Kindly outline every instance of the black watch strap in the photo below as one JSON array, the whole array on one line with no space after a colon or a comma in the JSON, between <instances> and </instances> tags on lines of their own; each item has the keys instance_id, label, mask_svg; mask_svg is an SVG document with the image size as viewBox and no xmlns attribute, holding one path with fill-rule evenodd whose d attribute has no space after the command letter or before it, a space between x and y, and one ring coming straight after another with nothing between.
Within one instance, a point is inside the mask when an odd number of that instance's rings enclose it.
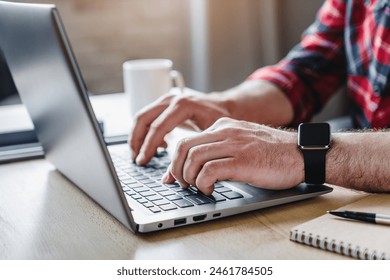
<instances>
[{"instance_id":1,"label":"black watch strap","mask_svg":"<svg viewBox=\"0 0 390 280\"><path fill-rule=\"evenodd\" d=\"M306 150L302 150L304 159L305 177L305 183L310 184L321 184L325 183L325 177L326 157L327 149L319 149L321 150L313 149L314 150L308 149L304 149Z\"/></svg>"}]
</instances>

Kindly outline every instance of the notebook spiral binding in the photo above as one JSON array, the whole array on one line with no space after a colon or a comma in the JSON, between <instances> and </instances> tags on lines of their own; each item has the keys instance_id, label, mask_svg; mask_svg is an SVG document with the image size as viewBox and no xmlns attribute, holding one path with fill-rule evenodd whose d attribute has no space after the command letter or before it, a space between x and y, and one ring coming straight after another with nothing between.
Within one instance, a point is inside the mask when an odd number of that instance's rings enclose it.
<instances>
[{"instance_id":1,"label":"notebook spiral binding","mask_svg":"<svg viewBox=\"0 0 390 280\"><path fill-rule=\"evenodd\" d=\"M351 244L346 244L343 242L339 242L334 239L330 239L317 235L315 236L310 233L306 233L305 231L293 230L290 234L290 240L304 244L314 247L344 255L359 259L374 260L385 260L390 258L386 258L386 254L365 248L360 248L359 246L355 246Z\"/></svg>"}]
</instances>

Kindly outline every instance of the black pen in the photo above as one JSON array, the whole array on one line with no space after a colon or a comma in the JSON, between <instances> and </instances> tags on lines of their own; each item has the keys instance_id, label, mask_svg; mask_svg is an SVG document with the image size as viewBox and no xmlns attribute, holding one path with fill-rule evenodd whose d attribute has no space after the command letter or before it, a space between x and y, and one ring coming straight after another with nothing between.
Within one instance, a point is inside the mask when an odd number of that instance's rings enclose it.
<instances>
[{"instance_id":1,"label":"black pen","mask_svg":"<svg viewBox=\"0 0 390 280\"><path fill-rule=\"evenodd\" d=\"M371 223L383 224L390 225L390 215L371 213L362 212L348 211L328 211L328 213L336 216L348 219L358 220Z\"/></svg>"}]
</instances>

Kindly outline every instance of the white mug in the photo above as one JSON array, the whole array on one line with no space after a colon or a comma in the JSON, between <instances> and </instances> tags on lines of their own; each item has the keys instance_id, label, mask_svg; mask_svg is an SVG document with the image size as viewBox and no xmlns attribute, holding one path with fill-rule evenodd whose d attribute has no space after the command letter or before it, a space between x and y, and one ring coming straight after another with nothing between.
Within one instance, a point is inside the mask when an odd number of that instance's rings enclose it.
<instances>
[{"instance_id":1,"label":"white mug","mask_svg":"<svg viewBox=\"0 0 390 280\"><path fill-rule=\"evenodd\" d=\"M168 59L140 59L138 60L130 60L123 63L123 68L124 90L126 95L128 96L131 116L133 116L141 109L154 101L159 97L168 92L174 85L182 90L184 89L184 81L180 72L172 70L173 62Z\"/></svg>"}]
</instances>

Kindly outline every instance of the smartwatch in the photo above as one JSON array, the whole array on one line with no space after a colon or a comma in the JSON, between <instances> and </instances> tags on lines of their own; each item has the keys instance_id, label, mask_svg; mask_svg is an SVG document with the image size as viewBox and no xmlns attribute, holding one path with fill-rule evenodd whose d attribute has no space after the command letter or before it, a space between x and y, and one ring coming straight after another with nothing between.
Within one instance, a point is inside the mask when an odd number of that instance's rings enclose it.
<instances>
[{"instance_id":1,"label":"smartwatch","mask_svg":"<svg viewBox=\"0 0 390 280\"><path fill-rule=\"evenodd\" d=\"M298 148L303 152L304 161L305 183L310 184L321 184L325 183L326 155L327 152L330 148L331 135L330 131L330 127L328 123L301 123L298 128Z\"/></svg>"}]
</instances>

